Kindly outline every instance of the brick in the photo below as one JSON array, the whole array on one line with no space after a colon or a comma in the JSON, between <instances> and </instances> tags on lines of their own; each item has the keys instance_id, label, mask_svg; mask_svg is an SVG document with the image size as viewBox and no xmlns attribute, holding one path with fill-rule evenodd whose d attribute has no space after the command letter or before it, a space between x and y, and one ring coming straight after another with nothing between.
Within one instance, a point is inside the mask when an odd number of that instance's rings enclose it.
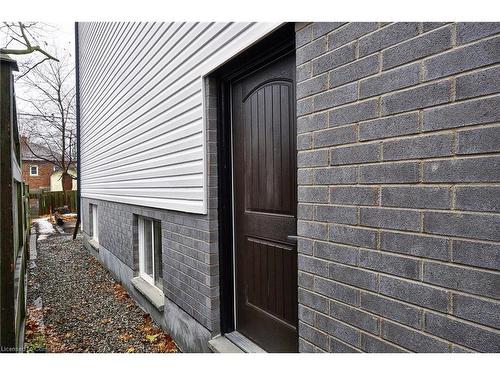
<instances>
[{"instance_id":1,"label":"brick","mask_svg":"<svg viewBox=\"0 0 500 375\"><path fill-rule=\"evenodd\" d=\"M306 307L303 305L299 304L298 309L298 315L299 321L305 322L306 323L310 325L314 325L315 323L315 311Z\"/></svg>"},{"instance_id":2,"label":"brick","mask_svg":"<svg viewBox=\"0 0 500 375\"><path fill-rule=\"evenodd\" d=\"M298 169L297 178L297 182L299 185L312 184L313 182L314 175L314 171L311 169Z\"/></svg>"},{"instance_id":3,"label":"brick","mask_svg":"<svg viewBox=\"0 0 500 375\"><path fill-rule=\"evenodd\" d=\"M407 162L403 163L386 163L362 166L360 168L360 183L407 183L418 182L419 178L419 168L417 162Z\"/></svg>"},{"instance_id":4,"label":"brick","mask_svg":"<svg viewBox=\"0 0 500 375\"><path fill-rule=\"evenodd\" d=\"M354 247L335 244L331 243L321 242L314 242L314 256L320 258L326 259L332 261L350 265L357 265L358 249Z\"/></svg>"},{"instance_id":5,"label":"brick","mask_svg":"<svg viewBox=\"0 0 500 375\"><path fill-rule=\"evenodd\" d=\"M311 220L313 219L314 207L313 205L303 204L299 203L297 209L297 218L300 219L307 220Z\"/></svg>"},{"instance_id":6,"label":"brick","mask_svg":"<svg viewBox=\"0 0 500 375\"><path fill-rule=\"evenodd\" d=\"M403 135L415 134L419 132L419 120L417 111L412 113L406 113L399 115L361 122L359 125L359 141L379 139Z\"/></svg>"},{"instance_id":7,"label":"brick","mask_svg":"<svg viewBox=\"0 0 500 375\"><path fill-rule=\"evenodd\" d=\"M473 129L457 132L457 154L468 154L485 153L500 152L500 127L498 126L493 127Z\"/></svg>"},{"instance_id":8,"label":"brick","mask_svg":"<svg viewBox=\"0 0 500 375\"><path fill-rule=\"evenodd\" d=\"M456 208L462 210L479 211L500 212L500 186L490 186L472 187L468 186L466 187L456 187Z\"/></svg>"},{"instance_id":9,"label":"brick","mask_svg":"<svg viewBox=\"0 0 500 375\"><path fill-rule=\"evenodd\" d=\"M321 110L336 107L345 104L350 103L357 100L358 94L357 82L356 82L340 87L336 88L314 96L314 106L315 110Z\"/></svg>"},{"instance_id":10,"label":"brick","mask_svg":"<svg viewBox=\"0 0 500 375\"><path fill-rule=\"evenodd\" d=\"M360 269L337 264L332 263L329 267L329 278L339 282L365 289L375 291L378 289L377 277L376 273Z\"/></svg>"},{"instance_id":11,"label":"brick","mask_svg":"<svg viewBox=\"0 0 500 375\"><path fill-rule=\"evenodd\" d=\"M303 28L296 32L296 47L297 49L312 41L312 25L307 25L307 26Z\"/></svg>"},{"instance_id":12,"label":"brick","mask_svg":"<svg viewBox=\"0 0 500 375\"><path fill-rule=\"evenodd\" d=\"M320 131L314 133L314 147L324 147L336 145L346 144L356 142L357 133L356 128L353 124L352 126L347 126L329 129L324 130Z\"/></svg>"},{"instance_id":13,"label":"brick","mask_svg":"<svg viewBox=\"0 0 500 375\"><path fill-rule=\"evenodd\" d=\"M311 25L311 22L295 22L295 23L294 27L296 32L297 32L310 25Z\"/></svg>"},{"instance_id":14,"label":"brick","mask_svg":"<svg viewBox=\"0 0 500 375\"><path fill-rule=\"evenodd\" d=\"M447 80L420 86L402 91L397 92L383 96L381 100L381 111L382 115L398 113L416 109L419 109L440 104L446 103L450 101L451 87L451 82Z\"/></svg>"},{"instance_id":15,"label":"brick","mask_svg":"<svg viewBox=\"0 0 500 375\"><path fill-rule=\"evenodd\" d=\"M328 313L329 309L329 303L328 299L322 296L301 288L298 288L298 299L299 303L309 307L317 311Z\"/></svg>"},{"instance_id":16,"label":"brick","mask_svg":"<svg viewBox=\"0 0 500 375\"><path fill-rule=\"evenodd\" d=\"M330 187L330 202L337 204L360 205L376 205L378 201L378 189L373 187L363 186L340 186L336 187Z\"/></svg>"},{"instance_id":17,"label":"brick","mask_svg":"<svg viewBox=\"0 0 500 375\"><path fill-rule=\"evenodd\" d=\"M302 353L324 353L324 351L318 347L299 337L299 352Z\"/></svg>"},{"instance_id":18,"label":"brick","mask_svg":"<svg viewBox=\"0 0 500 375\"><path fill-rule=\"evenodd\" d=\"M314 175L314 182L317 184L327 184L331 185L340 184L345 184L356 183L357 179L357 167L331 167L329 168L320 168L315 170Z\"/></svg>"},{"instance_id":19,"label":"brick","mask_svg":"<svg viewBox=\"0 0 500 375\"><path fill-rule=\"evenodd\" d=\"M360 209L360 225L389 229L394 229L412 231L420 231L420 215L418 211L402 210L387 208L363 208Z\"/></svg>"},{"instance_id":20,"label":"brick","mask_svg":"<svg viewBox=\"0 0 500 375\"><path fill-rule=\"evenodd\" d=\"M298 271L298 286L302 288L311 289L313 288L314 284L314 276L304 272Z\"/></svg>"},{"instance_id":21,"label":"brick","mask_svg":"<svg viewBox=\"0 0 500 375\"><path fill-rule=\"evenodd\" d=\"M436 108L425 109L423 117L423 130L428 131L461 127L495 122L500 120L500 96L495 96L457 103Z\"/></svg>"},{"instance_id":22,"label":"brick","mask_svg":"<svg viewBox=\"0 0 500 375\"><path fill-rule=\"evenodd\" d=\"M452 345L452 353L474 353L474 351L464 348L454 345Z\"/></svg>"},{"instance_id":23,"label":"brick","mask_svg":"<svg viewBox=\"0 0 500 375\"><path fill-rule=\"evenodd\" d=\"M315 39L319 37L329 33L345 24L344 22L315 22L313 25L313 39Z\"/></svg>"},{"instance_id":24,"label":"brick","mask_svg":"<svg viewBox=\"0 0 500 375\"><path fill-rule=\"evenodd\" d=\"M448 343L417 331L403 327L403 326L386 321L383 322L382 329L382 336L383 338L416 352L428 352L426 353L435 352L433 353L450 352Z\"/></svg>"},{"instance_id":25,"label":"brick","mask_svg":"<svg viewBox=\"0 0 500 375\"><path fill-rule=\"evenodd\" d=\"M311 148L312 146L312 135L311 133L307 133L305 134L299 134L297 137L297 150L306 150Z\"/></svg>"},{"instance_id":26,"label":"brick","mask_svg":"<svg viewBox=\"0 0 500 375\"><path fill-rule=\"evenodd\" d=\"M458 344L462 345L481 352L500 352L500 334L488 330L482 329L476 326L440 315L428 312L430 313L426 313L425 322L425 331L437 336Z\"/></svg>"},{"instance_id":27,"label":"brick","mask_svg":"<svg viewBox=\"0 0 500 375\"><path fill-rule=\"evenodd\" d=\"M328 236L328 228L326 224L311 222L300 220L298 220L297 225L297 230L298 236L310 238L313 238L326 240Z\"/></svg>"},{"instance_id":28,"label":"brick","mask_svg":"<svg viewBox=\"0 0 500 375\"><path fill-rule=\"evenodd\" d=\"M455 48L447 52L428 58L424 60L424 80L430 80L467 71L473 69L496 63L500 61L500 36L494 38L480 41L476 43L458 48Z\"/></svg>"},{"instance_id":29,"label":"brick","mask_svg":"<svg viewBox=\"0 0 500 375\"><path fill-rule=\"evenodd\" d=\"M444 260L448 260L448 240L443 238L405 233L399 233L382 231L380 239L380 248L383 250L420 257Z\"/></svg>"},{"instance_id":30,"label":"brick","mask_svg":"<svg viewBox=\"0 0 500 375\"><path fill-rule=\"evenodd\" d=\"M361 351L348 345L343 342L332 337L330 337L330 352L333 353L357 353L361 352Z\"/></svg>"},{"instance_id":31,"label":"brick","mask_svg":"<svg viewBox=\"0 0 500 375\"><path fill-rule=\"evenodd\" d=\"M356 45L355 43L351 43L335 50L331 52L325 54L318 58L313 61L313 75L317 75L340 66L348 63L355 60L355 53Z\"/></svg>"},{"instance_id":32,"label":"brick","mask_svg":"<svg viewBox=\"0 0 500 375\"><path fill-rule=\"evenodd\" d=\"M425 135L416 137L383 142L383 160L395 160L416 159L445 156L449 156L453 154L452 148L453 140L453 136L450 132L449 134Z\"/></svg>"},{"instance_id":33,"label":"brick","mask_svg":"<svg viewBox=\"0 0 500 375\"><path fill-rule=\"evenodd\" d=\"M330 157L331 165L360 164L358 163L374 162L380 160L380 145L375 143L370 144L359 144L351 146L347 146L339 147L331 149L330 153Z\"/></svg>"},{"instance_id":34,"label":"brick","mask_svg":"<svg viewBox=\"0 0 500 375\"><path fill-rule=\"evenodd\" d=\"M376 30L378 26L377 22L351 22L346 25L332 33L328 37L328 47L330 50L335 49L343 45L353 41L364 35Z\"/></svg>"},{"instance_id":35,"label":"brick","mask_svg":"<svg viewBox=\"0 0 500 375\"><path fill-rule=\"evenodd\" d=\"M329 199L328 194L328 187L306 186L298 186L298 201L301 202L327 203Z\"/></svg>"},{"instance_id":36,"label":"brick","mask_svg":"<svg viewBox=\"0 0 500 375\"><path fill-rule=\"evenodd\" d=\"M380 293L406 302L439 311L447 312L448 306L448 294L446 291L427 285L380 275Z\"/></svg>"},{"instance_id":37,"label":"brick","mask_svg":"<svg viewBox=\"0 0 500 375\"><path fill-rule=\"evenodd\" d=\"M360 246L370 248L375 248L377 240L377 231L358 227L353 227L333 224L329 226L329 238L332 242L339 243L356 246Z\"/></svg>"},{"instance_id":38,"label":"brick","mask_svg":"<svg viewBox=\"0 0 500 375\"><path fill-rule=\"evenodd\" d=\"M453 262L463 264L484 268L489 268L495 270L500 270L500 245L496 244L482 243L475 241L471 241L453 240L452 245L452 258Z\"/></svg>"},{"instance_id":39,"label":"brick","mask_svg":"<svg viewBox=\"0 0 500 375\"><path fill-rule=\"evenodd\" d=\"M335 206L329 206L319 205L316 206L315 217L316 220L330 223L351 224L357 224L357 207Z\"/></svg>"},{"instance_id":40,"label":"brick","mask_svg":"<svg viewBox=\"0 0 500 375\"><path fill-rule=\"evenodd\" d=\"M313 328L306 324L299 322L299 335L305 339L311 342L321 348L327 350L329 346L328 337L325 333Z\"/></svg>"},{"instance_id":41,"label":"brick","mask_svg":"<svg viewBox=\"0 0 500 375\"><path fill-rule=\"evenodd\" d=\"M447 209L451 208L451 194L449 188L439 187L404 186L392 186L390 187L382 187L381 192L381 205L387 207L427 208L442 209Z\"/></svg>"},{"instance_id":42,"label":"brick","mask_svg":"<svg viewBox=\"0 0 500 375\"><path fill-rule=\"evenodd\" d=\"M479 158L460 159L448 160L440 160L424 162L423 171L423 182L496 182L500 181L500 157L481 157Z\"/></svg>"},{"instance_id":43,"label":"brick","mask_svg":"<svg viewBox=\"0 0 500 375\"><path fill-rule=\"evenodd\" d=\"M442 264L426 262L424 265L424 274L423 281L430 283L452 289L500 299L500 275L492 272L465 268L458 266L453 266Z\"/></svg>"},{"instance_id":44,"label":"brick","mask_svg":"<svg viewBox=\"0 0 500 375\"><path fill-rule=\"evenodd\" d=\"M298 66L296 72L296 76L297 82L301 82L310 78L312 78L312 66L311 62L309 62Z\"/></svg>"},{"instance_id":45,"label":"brick","mask_svg":"<svg viewBox=\"0 0 500 375\"><path fill-rule=\"evenodd\" d=\"M352 345L359 345L359 337L360 333L359 330L353 328L345 324L335 320L319 314L317 316L317 327L323 331L343 341Z\"/></svg>"},{"instance_id":46,"label":"brick","mask_svg":"<svg viewBox=\"0 0 500 375\"><path fill-rule=\"evenodd\" d=\"M377 73L379 69L379 56L376 54L374 54L335 69L329 73L329 80L331 88L343 85Z\"/></svg>"},{"instance_id":47,"label":"brick","mask_svg":"<svg viewBox=\"0 0 500 375\"><path fill-rule=\"evenodd\" d=\"M371 119L378 116L378 99L373 99L365 101L359 102L347 105L334 109L329 112L329 116L330 126L335 126L344 125L365 120Z\"/></svg>"},{"instance_id":48,"label":"brick","mask_svg":"<svg viewBox=\"0 0 500 375\"><path fill-rule=\"evenodd\" d=\"M320 113L318 114L314 114L306 117L302 117L297 120L297 130L298 134L323 129L328 127L328 113Z\"/></svg>"},{"instance_id":49,"label":"brick","mask_svg":"<svg viewBox=\"0 0 500 375\"><path fill-rule=\"evenodd\" d=\"M423 32L426 32L437 28L445 25L447 23L445 22L423 22Z\"/></svg>"},{"instance_id":50,"label":"brick","mask_svg":"<svg viewBox=\"0 0 500 375\"><path fill-rule=\"evenodd\" d=\"M500 92L500 66L494 66L494 67L478 71L474 71L466 75L457 77L456 82L456 100L472 98L479 96L492 94Z\"/></svg>"},{"instance_id":51,"label":"brick","mask_svg":"<svg viewBox=\"0 0 500 375\"><path fill-rule=\"evenodd\" d=\"M418 23L406 23L398 22L384 27L377 31L359 39L359 57L365 56L410 38L417 35L419 26Z\"/></svg>"},{"instance_id":52,"label":"brick","mask_svg":"<svg viewBox=\"0 0 500 375\"><path fill-rule=\"evenodd\" d=\"M363 80L359 82L360 99L378 95L413 86L418 84L420 80L419 74L420 70L419 64L417 63L391 70Z\"/></svg>"},{"instance_id":53,"label":"brick","mask_svg":"<svg viewBox=\"0 0 500 375\"><path fill-rule=\"evenodd\" d=\"M297 116L300 116L309 114L313 112L313 99L311 97L300 100L297 101Z\"/></svg>"},{"instance_id":54,"label":"brick","mask_svg":"<svg viewBox=\"0 0 500 375\"><path fill-rule=\"evenodd\" d=\"M452 41L451 34L452 26L442 28L407 41L390 48L384 50L382 59L383 63L383 69L386 70L396 66L400 65L435 54L442 52L452 47Z\"/></svg>"},{"instance_id":55,"label":"brick","mask_svg":"<svg viewBox=\"0 0 500 375\"><path fill-rule=\"evenodd\" d=\"M382 296L370 293L361 292L360 301L360 307L363 309L386 318L396 321L415 328L420 328L422 323L422 310L404 303L389 299Z\"/></svg>"},{"instance_id":56,"label":"brick","mask_svg":"<svg viewBox=\"0 0 500 375\"><path fill-rule=\"evenodd\" d=\"M300 65L316 57L317 57L326 52L327 48L327 37L322 37L302 47L297 49L296 54L296 65Z\"/></svg>"},{"instance_id":57,"label":"brick","mask_svg":"<svg viewBox=\"0 0 500 375\"><path fill-rule=\"evenodd\" d=\"M301 99L308 96L318 93L327 89L328 87L328 74L323 74L297 84L297 92L296 90L297 99Z\"/></svg>"},{"instance_id":58,"label":"brick","mask_svg":"<svg viewBox=\"0 0 500 375\"><path fill-rule=\"evenodd\" d=\"M361 347L365 352L374 353L404 353L404 350L393 345L385 341L375 337L365 334L361 334Z\"/></svg>"},{"instance_id":59,"label":"brick","mask_svg":"<svg viewBox=\"0 0 500 375\"><path fill-rule=\"evenodd\" d=\"M431 233L462 237L481 239L495 241L500 241L500 216L495 215L477 214L454 213L434 212L424 212L424 232Z\"/></svg>"},{"instance_id":60,"label":"brick","mask_svg":"<svg viewBox=\"0 0 500 375\"><path fill-rule=\"evenodd\" d=\"M361 267L377 271L403 277L411 279L418 279L420 275L420 261L414 259L393 255L381 252L360 250L359 266Z\"/></svg>"},{"instance_id":61,"label":"brick","mask_svg":"<svg viewBox=\"0 0 500 375\"><path fill-rule=\"evenodd\" d=\"M352 305L356 304L359 297L359 292L355 289L346 285L333 281L320 278L315 278L314 291L320 293L326 296Z\"/></svg>"},{"instance_id":62,"label":"brick","mask_svg":"<svg viewBox=\"0 0 500 375\"><path fill-rule=\"evenodd\" d=\"M316 151L304 151L298 152L297 161L297 165L299 168L302 167L328 166L328 150L318 150Z\"/></svg>"},{"instance_id":63,"label":"brick","mask_svg":"<svg viewBox=\"0 0 500 375\"><path fill-rule=\"evenodd\" d=\"M500 23L496 22L461 22L457 24L457 44L463 44L471 42L476 40L481 39L500 32Z\"/></svg>"},{"instance_id":64,"label":"brick","mask_svg":"<svg viewBox=\"0 0 500 375\"><path fill-rule=\"evenodd\" d=\"M463 318L467 320L482 324L498 329L500 329L500 302L494 302L460 294L454 294L452 298L453 313L455 316Z\"/></svg>"},{"instance_id":65,"label":"brick","mask_svg":"<svg viewBox=\"0 0 500 375\"><path fill-rule=\"evenodd\" d=\"M379 319L376 317L361 310L357 309L351 307L334 301L330 301L330 316L336 319L347 323L351 325L362 329L366 331L374 334L378 334L379 330Z\"/></svg>"}]
</instances>

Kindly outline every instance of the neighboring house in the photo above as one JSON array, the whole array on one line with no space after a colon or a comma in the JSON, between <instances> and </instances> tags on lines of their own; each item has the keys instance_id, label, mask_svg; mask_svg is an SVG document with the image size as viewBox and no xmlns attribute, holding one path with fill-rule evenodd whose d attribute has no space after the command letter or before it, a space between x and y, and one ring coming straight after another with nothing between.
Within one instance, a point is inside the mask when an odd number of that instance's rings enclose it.
<instances>
[{"instance_id":1,"label":"neighboring house","mask_svg":"<svg viewBox=\"0 0 500 375\"><path fill-rule=\"evenodd\" d=\"M82 219L85 243L154 319L171 333L184 352L216 350L330 352L500 352L500 142L500 23L308 23L286 24L251 23L79 23L77 29Z\"/></svg>"},{"instance_id":2,"label":"neighboring house","mask_svg":"<svg viewBox=\"0 0 500 375\"><path fill-rule=\"evenodd\" d=\"M25 137L21 137L22 170L24 182L29 186L31 192L44 191L62 191L62 171L51 162L47 161L52 159L52 155L44 146L31 142L27 145L28 139ZM76 177L76 166L68 171L70 175ZM72 182L72 190L76 190L77 186L77 181L75 177Z\"/></svg>"}]
</instances>

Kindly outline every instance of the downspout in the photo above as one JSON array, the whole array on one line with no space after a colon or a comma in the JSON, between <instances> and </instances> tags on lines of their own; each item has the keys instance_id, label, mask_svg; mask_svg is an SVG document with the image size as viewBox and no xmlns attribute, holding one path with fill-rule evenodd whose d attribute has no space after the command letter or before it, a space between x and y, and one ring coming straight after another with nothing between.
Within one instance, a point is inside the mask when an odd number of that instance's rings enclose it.
<instances>
[{"instance_id":1,"label":"downspout","mask_svg":"<svg viewBox=\"0 0 500 375\"><path fill-rule=\"evenodd\" d=\"M77 160L77 220L75 228L73 235L73 240L75 239L81 222L81 171L80 148L80 97L79 60L79 43L78 22L75 22L75 64L76 86L76 126Z\"/></svg>"}]
</instances>

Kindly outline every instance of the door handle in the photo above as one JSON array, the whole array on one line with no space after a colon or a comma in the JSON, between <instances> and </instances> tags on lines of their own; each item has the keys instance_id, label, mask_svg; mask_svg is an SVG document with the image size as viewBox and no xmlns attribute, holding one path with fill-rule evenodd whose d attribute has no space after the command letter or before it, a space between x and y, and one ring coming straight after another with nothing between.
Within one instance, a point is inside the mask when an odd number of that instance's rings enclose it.
<instances>
[{"instance_id":1,"label":"door handle","mask_svg":"<svg viewBox=\"0 0 500 375\"><path fill-rule=\"evenodd\" d=\"M298 242L298 239L299 237L295 235L288 235L287 238L287 240L291 242L296 243Z\"/></svg>"}]
</instances>

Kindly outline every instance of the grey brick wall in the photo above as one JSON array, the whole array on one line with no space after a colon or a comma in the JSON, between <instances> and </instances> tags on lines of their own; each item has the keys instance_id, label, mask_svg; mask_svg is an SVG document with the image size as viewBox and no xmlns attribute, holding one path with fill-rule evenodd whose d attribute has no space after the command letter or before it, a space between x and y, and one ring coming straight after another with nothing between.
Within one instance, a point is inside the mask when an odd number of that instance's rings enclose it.
<instances>
[{"instance_id":1,"label":"grey brick wall","mask_svg":"<svg viewBox=\"0 0 500 375\"><path fill-rule=\"evenodd\" d=\"M310 352L399 352L404 351L427 352L500 351L500 23L311 23L297 25L297 110L298 150L299 318L300 350Z\"/></svg>"},{"instance_id":2,"label":"grey brick wall","mask_svg":"<svg viewBox=\"0 0 500 375\"><path fill-rule=\"evenodd\" d=\"M97 204L99 219L99 243L134 271L138 271L136 239L134 221L134 215L140 215L161 221L162 232L163 294L214 334L220 330L219 297L217 196L216 97L216 89L213 81L209 80L206 86L207 129L206 133L208 166L208 215L203 215L164 210L106 201L82 198L83 230L89 234L89 203Z\"/></svg>"}]
</instances>

